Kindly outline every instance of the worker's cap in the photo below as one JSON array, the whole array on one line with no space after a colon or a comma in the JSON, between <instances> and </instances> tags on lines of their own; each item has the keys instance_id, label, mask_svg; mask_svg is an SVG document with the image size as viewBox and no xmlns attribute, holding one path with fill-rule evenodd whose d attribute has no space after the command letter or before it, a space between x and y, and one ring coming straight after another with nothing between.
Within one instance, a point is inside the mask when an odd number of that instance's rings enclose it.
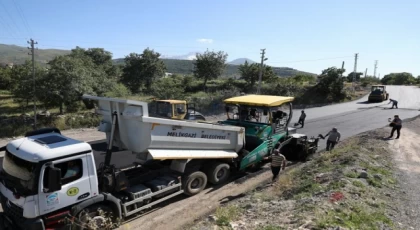
<instances>
[{"instance_id":1,"label":"worker's cap","mask_svg":"<svg viewBox=\"0 0 420 230\"><path fill-rule=\"evenodd\" d=\"M277 149L274 149L273 153L279 153L281 152Z\"/></svg>"},{"instance_id":2,"label":"worker's cap","mask_svg":"<svg viewBox=\"0 0 420 230\"><path fill-rule=\"evenodd\" d=\"M304 112L304 110L301 111Z\"/></svg>"},{"instance_id":3,"label":"worker's cap","mask_svg":"<svg viewBox=\"0 0 420 230\"><path fill-rule=\"evenodd\" d=\"M394 115L394 117L399 117L399 115Z\"/></svg>"},{"instance_id":4,"label":"worker's cap","mask_svg":"<svg viewBox=\"0 0 420 230\"><path fill-rule=\"evenodd\" d=\"M337 131L337 128L335 127L331 130Z\"/></svg>"}]
</instances>

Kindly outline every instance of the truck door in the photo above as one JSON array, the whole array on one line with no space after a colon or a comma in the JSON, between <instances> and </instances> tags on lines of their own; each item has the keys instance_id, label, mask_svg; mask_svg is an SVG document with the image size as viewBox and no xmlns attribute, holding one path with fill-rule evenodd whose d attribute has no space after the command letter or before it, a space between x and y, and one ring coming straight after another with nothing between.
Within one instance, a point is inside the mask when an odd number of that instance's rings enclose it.
<instances>
[{"instance_id":1,"label":"truck door","mask_svg":"<svg viewBox=\"0 0 420 230\"><path fill-rule=\"evenodd\" d=\"M49 192L46 187L48 179L48 171L49 169L46 164L42 167L39 186L39 213L42 215L68 206L86 199L92 196L90 186L90 179L88 173L86 154L83 154L69 158L57 160L52 162L55 168L61 169L61 181L62 189L59 191Z\"/></svg>"}]
</instances>

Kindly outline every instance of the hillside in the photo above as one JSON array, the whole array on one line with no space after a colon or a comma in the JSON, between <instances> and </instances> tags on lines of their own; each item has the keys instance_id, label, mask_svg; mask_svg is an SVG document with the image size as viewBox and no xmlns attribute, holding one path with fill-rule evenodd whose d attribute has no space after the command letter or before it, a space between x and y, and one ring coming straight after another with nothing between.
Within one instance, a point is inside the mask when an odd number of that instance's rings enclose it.
<instances>
[{"instance_id":1,"label":"hillside","mask_svg":"<svg viewBox=\"0 0 420 230\"><path fill-rule=\"evenodd\" d=\"M193 60L186 60L166 59L162 59L166 66L167 72L171 73L182 74L192 74L193 70ZM279 76L283 77L294 76L297 74L304 74L315 75L315 74L297 70L292 68L286 67L273 67L274 72ZM239 65L228 64L225 71L224 76L232 77L239 77L238 69ZM114 59L114 64L124 64L124 59Z\"/></svg>"},{"instance_id":2,"label":"hillside","mask_svg":"<svg viewBox=\"0 0 420 230\"><path fill-rule=\"evenodd\" d=\"M8 63L21 64L30 59L27 48L14 45L10 45L0 44L0 66ZM167 72L171 73L182 74L192 74L193 68L193 60L169 59L162 59L167 67ZM35 60L41 64L45 64L56 56L68 54L70 52L69 50L47 49L37 49L35 53ZM228 64L225 72L224 76L235 77L239 77L238 69L239 65L245 62L246 59L250 63L255 63L251 60L246 58L240 58L232 61ZM313 75L314 74L301 71L286 67L273 67L275 73L279 76L285 77L289 76L293 76L300 73ZM120 58L118 59L114 59L114 64L123 64L125 59Z\"/></svg>"},{"instance_id":3,"label":"hillside","mask_svg":"<svg viewBox=\"0 0 420 230\"><path fill-rule=\"evenodd\" d=\"M250 59L246 58L240 58L236 59L232 61L231 61L227 64L235 65L239 65L243 64L247 61L250 64L256 63L256 62Z\"/></svg>"},{"instance_id":4,"label":"hillside","mask_svg":"<svg viewBox=\"0 0 420 230\"><path fill-rule=\"evenodd\" d=\"M24 63L26 60L30 60L30 55L28 55L28 48L14 45L10 45L0 44L0 64L5 64L9 63L20 64ZM51 60L55 57L60 55L64 55L71 52L67 50L49 49L37 49L35 53L35 58L39 63L46 64L50 60Z\"/></svg>"}]
</instances>

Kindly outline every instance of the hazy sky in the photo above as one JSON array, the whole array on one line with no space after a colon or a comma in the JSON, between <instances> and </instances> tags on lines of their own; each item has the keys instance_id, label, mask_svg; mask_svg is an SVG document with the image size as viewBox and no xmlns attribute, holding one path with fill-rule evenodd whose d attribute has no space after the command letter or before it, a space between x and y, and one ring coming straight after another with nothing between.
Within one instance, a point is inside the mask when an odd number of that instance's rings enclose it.
<instances>
[{"instance_id":1,"label":"hazy sky","mask_svg":"<svg viewBox=\"0 0 420 230\"><path fill-rule=\"evenodd\" d=\"M84 0L65 1L61 0L0 0L0 43L22 45L26 45L26 40L32 37L39 43L38 48L70 49L77 46L86 47L102 47L112 52L115 58L123 57L131 52L140 52L147 47L152 48L164 55L183 55L190 52L210 50L223 50L229 54L229 60L246 57L259 62L261 48L266 48L267 65L290 67L309 72L318 73L330 66L340 67L343 60L348 73L354 69L354 54L359 53L358 71L363 72L368 68L368 74L373 75L374 60L378 60L377 74L385 75L391 72L411 72L416 76L420 74L420 0L414 0L292 0L137 0Z\"/></svg>"}]
</instances>

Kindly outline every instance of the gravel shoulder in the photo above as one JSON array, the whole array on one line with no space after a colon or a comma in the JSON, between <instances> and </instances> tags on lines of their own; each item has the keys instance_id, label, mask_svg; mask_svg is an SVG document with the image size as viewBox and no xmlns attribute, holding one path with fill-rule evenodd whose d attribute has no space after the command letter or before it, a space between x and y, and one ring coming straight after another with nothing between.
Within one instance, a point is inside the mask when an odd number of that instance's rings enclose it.
<instances>
[{"instance_id":1,"label":"gravel shoulder","mask_svg":"<svg viewBox=\"0 0 420 230\"><path fill-rule=\"evenodd\" d=\"M420 229L420 187L419 183L420 179L420 118L415 119L415 120L403 123L403 128L401 132L401 136L399 140L391 140L388 142L389 146L394 152L394 159L397 170L395 172L398 179L398 185L399 189L395 192L391 194L396 203L392 212L393 216L392 217L399 229Z\"/></svg>"}]
</instances>

